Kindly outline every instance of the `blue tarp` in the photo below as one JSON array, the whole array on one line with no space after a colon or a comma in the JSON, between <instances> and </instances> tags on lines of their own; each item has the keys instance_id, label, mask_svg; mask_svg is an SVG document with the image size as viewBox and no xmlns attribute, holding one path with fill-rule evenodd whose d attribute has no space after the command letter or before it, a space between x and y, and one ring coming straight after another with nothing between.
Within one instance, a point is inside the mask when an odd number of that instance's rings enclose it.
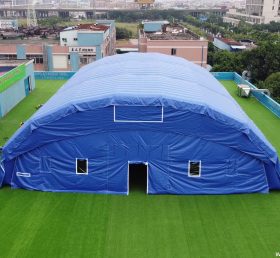
<instances>
[{"instance_id":1,"label":"blue tarp","mask_svg":"<svg viewBox=\"0 0 280 258\"><path fill-rule=\"evenodd\" d=\"M181 58L159 54L144 54L134 53L107 57L82 68L38 111L20 128L3 148L3 161L5 169L4 183L13 187L49 191L66 191L127 194L129 190L129 164L143 162L148 166L147 192L151 194L217 194L263 192L280 188L280 167L276 151L220 83L206 70ZM199 176L190 176L189 165L192 161L201 163ZM77 174L77 159L87 160L87 174Z\"/></svg>"}]
</instances>

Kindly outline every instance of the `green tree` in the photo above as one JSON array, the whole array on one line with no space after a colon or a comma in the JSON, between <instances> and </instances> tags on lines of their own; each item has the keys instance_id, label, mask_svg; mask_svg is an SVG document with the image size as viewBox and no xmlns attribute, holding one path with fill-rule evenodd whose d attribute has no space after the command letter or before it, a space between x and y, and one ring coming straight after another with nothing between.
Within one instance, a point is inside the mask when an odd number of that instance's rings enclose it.
<instances>
[{"instance_id":1,"label":"green tree","mask_svg":"<svg viewBox=\"0 0 280 258\"><path fill-rule=\"evenodd\" d=\"M125 28L121 27L116 27L116 38L117 40L124 39L130 39L132 36L132 32L129 30Z\"/></svg>"},{"instance_id":2,"label":"green tree","mask_svg":"<svg viewBox=\"0 0 280 258\"><path fill-rule=\"evenodd\" d=\"M247 70L251 71L252 77L252 78L254 82L263 81L271 74L277 72L279 72L280 64L280 43L266 42L262 44L261 44L256 48L250 51L245 51L243 54L243 63L246 67Z\"/></svg>"},{"instance_id":3,"label":"green tree","mask_svg":"<svg viewBox=\"0 0 280 258\"><path fill-rule=\"evenodd\" d=\"M263 86L268 89L269 89L271 93L273 98L278 102L280 103L280 72L275 72L277 73L272 73L264 82Z\"/></svg>"},{"instance_id":4,"label":"green tree","mask_svg":"<svg viewBox=\"0 0 280 258\"><path fill-rule=\"evenodd\" d=\"M230 71L234 71L240 74L241 74L244 69L245 71L245 67L243 63L243 57L241 52L239 53L230 52L225 50L221 51L218 51L214 52L212 57L213 66L212 71L215 72L219 72L217 71L223 72Z\"/></svg>"}]
</instances>

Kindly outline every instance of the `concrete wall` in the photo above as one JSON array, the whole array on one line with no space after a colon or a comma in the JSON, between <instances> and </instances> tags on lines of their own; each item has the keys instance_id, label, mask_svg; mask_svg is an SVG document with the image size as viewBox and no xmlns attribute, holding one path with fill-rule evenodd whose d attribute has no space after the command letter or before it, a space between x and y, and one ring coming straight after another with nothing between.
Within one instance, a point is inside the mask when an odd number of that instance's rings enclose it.
<instances>
[{"instance_id":1,"label":"concrete wall","mask_svg":"<svg viewBox=\"0 0 280 258\"><path fill-rule=\"evenodd\" d=\"M108 55L113 55L115 54L116 42L116 28L115 21L113 20L97 20L96 22L97 24L101 24L105 25L110 26L109 33L110 40L108 45L109 49Z\"/></svg>"},{"instance_id":2,"label":"concrete wall","mask_svg":"<svg viewBox=\"0 0 280 258\"><path fill-rule=\"evenodd\" d=\"M26 46L24 45L17 45L16 47L17 55L17 59L26 59Z\"/></svg>"},{"instance_id":3,"label":"concrete wall","mask_svg":"<svg viewBox=\"0 0 280 258\"><path fill-rule=\"evenodd\" d=\"M86 47L93 46L98 46L102 44L103 42L104 37L104 33L102 32L95 32L91 33L85 32L78 32L78 46L88 46Z\"/></svg>"},{"instance_id":4,"label":"concrete wall","mask_svg":"<svg viewBox=\"0 0 280 258\"><path fill-rule=\"evenodd\" d=\"M22 100L27 96L25 88L24 80L30 76L31 86L31 90L35 89L35 88L34 67L32 62L30 62L26 64L26 74L24 78L18 81L4 91L4 92L0 93L0 117L2 117L5 115Z\"/></svg>"},{"instance_id":5,"label":"concrete wall","mask_svg":"<svg viewBox=\"0 0 280 258\"><path fill-rule=\"evenodd\" d=\"M71 30L67 31L64 31L60 32L60 46L78 46L78 41L73 39L78 38L78 31L76 30ZM63 39L64 38L68 41L63 41Z\"/></svg>"},{"instance_id":6,"label":"concrete wall","mask_svg":"<svg viewBox=\"0 0 280 258\"><path fill-rule=\"evenodd\" d=\"M73 52L69 54L71 55L70 56L71 70L73 71L77 71L79 68L79 53Z\"/></svg>"},{"instance_id":7,"label":"concrete wall","mask_svg":"<svg viewBox=\"0 0 280 258\"><path fill-rule=\"evenodd\" d=\"M38 80L67 80L71 78L75 73L76 72L48 72L42 71L40 72L35 72L35 79Z\"/></svg>"},{"instance_id":8,"label":"concrete wall","mask_svg":"<svg viewBox=\"0 0 280 258\"><path fill-rule=\"evenodd\" d=\"M196 64L201 66L206 67L207 63L208 41L204 40L152 40L144 38L140 38L139 43L139 52L155 52L164 54L171 55L172 49L176 49L176 56L181 57Z\"/></svg>"},{"instance_id":9,"label":"concrete wall","mask_svg":"<svg viewBox=\"0 0 280 258\"><path fill-rule=\"evenodd\" d=\"M47 65L48 71L52 71L53 69L53 49L51 45L49 45L47 46L46 47L47 63Z\"/></svg>"}]
</instances>

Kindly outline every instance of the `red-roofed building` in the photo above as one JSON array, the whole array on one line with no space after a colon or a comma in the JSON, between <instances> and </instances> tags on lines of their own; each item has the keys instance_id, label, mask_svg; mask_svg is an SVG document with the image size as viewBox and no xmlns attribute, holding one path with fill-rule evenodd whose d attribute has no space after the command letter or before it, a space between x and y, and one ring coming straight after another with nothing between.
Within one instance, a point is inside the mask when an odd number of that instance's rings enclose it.
<instances>
[{"instance_id":1,"label":"red-roofed building","mask_svg":"<svg viewBox=\"0 0 280 258\"><path fill-rule=\"evenodd\" d=\"M213 43L215 47L221 50L226 50L232 52L241 51L246 49L246 46L243 45L236 41L232 39L220 38L214 38L214 42Z\"/></svg>"}]
</instances>

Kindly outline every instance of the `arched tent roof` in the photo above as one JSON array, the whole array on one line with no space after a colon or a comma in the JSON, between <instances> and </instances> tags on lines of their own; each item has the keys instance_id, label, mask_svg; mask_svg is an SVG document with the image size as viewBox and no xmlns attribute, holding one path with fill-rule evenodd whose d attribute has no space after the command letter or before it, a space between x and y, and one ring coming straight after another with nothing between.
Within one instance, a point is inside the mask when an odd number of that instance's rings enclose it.
<instances>
[{"instance_id":1,"label":"arched tent roof","mask_svg":"<svg viewBox=\"0 0 280 258\"><path fill-rule=\"evenodd\" d=\"M249 139L258 151L256 158L272 161L279 171L278 157L275 150L229 94L211 74L204 69L181 58L152 53L148 54L132 54L118 55L105 58L90 64L81 69L37 112L26 122L8 142L4 147L3 158L9 160L40 145L35 145L27 139L40 127L58 120L72 113L95 109L112 105L155 105L170 106L176 109L186 110L205 115L222 123L226 123L231 127L247 135ZM52 136L52 141L56 140L55 131ZM250 155L256 155L251 151Z\"/></svg>"}]
</instances>

